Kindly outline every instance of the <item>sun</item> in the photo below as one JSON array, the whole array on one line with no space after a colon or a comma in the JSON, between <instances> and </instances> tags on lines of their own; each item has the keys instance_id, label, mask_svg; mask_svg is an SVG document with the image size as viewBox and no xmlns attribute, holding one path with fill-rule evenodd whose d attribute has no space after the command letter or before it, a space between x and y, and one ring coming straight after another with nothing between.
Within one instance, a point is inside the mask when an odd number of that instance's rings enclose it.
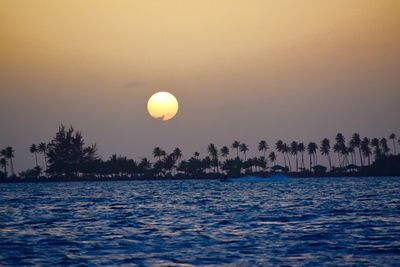
<instances>
[{"instance_id":1,"label":"sun","mask_svg":"<svg viewBox=\"0 0 400 267\"><path fill-rule=\"evenodd\" d=\"M178 101L175 96L168 92L157 92L150 97L147 104L147 109L149 113L152 117L163 121L167 121L171 119L177 114L179 107Z\"/></svg>"}]
</instances>

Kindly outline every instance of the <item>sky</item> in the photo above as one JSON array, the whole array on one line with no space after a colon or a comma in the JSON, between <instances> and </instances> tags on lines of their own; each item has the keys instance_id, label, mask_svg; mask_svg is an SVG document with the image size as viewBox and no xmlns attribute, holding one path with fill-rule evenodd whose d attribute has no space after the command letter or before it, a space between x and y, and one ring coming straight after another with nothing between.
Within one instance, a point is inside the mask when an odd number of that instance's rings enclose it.
<instances>
[{"instance_id":1,"label":"sky","mask_svg":"<svg viewBox=\"0 0 400 267\"><path fill-rule=\"evenodd\" d=\"M393 132L400 135L398 119L400 112L400 0L306 1L206 0L132 1L24 0L1 0L0 5L0 148L10 145L16 149L15 165L18 171L34 166L34 160L28 149L31 144L51 140L61 123L83 131L87 144L97 143L100 155L105 159L114 153L138 160L142 157L150 157L153 148L158 145L168 151L179 145L186 157L198 150L203 156L210 141L218 146L229 145L235 140L245 142L255 154L258 140L265 139L272 148L277 140L290 141L319 142L325 137L333 139L338 131L348 136L357 131L364 137L387 136ZM153 119L147 113L146 106L148 98L157 91L169 91L177 97L180 105L178 115L167 123Z\"/></svg>"}]
</instances>

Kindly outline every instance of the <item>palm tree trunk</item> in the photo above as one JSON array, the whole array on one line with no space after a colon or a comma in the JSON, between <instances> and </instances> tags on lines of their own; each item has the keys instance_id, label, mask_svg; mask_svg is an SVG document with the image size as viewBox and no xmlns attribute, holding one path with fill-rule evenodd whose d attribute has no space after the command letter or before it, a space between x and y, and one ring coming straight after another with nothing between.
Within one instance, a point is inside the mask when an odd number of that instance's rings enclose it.
<instances>
[{"instance_id":1,"label":"palm tree trunk","mask_svg":"<svg viewBox=\"0 0 400 267\"><path fill-rule=\"evenodd\" d=\"M287 153L287 157L289 165L289 171L291 171L291 164L290 159L288 154Z\"/></svg>"},{"instance_id":2,"label":"palm tree trunk","mask_svg":"<svg viewBox=\"0 0 400 267\"><path fill-rule=\"evenodd\" d=\"M10 165L11 175L14 175L14 169L12 157L10 157Z\"/></svg>"},{"instance_id":3,"label":"palm tree trunk","mask_svg":"<svg viewBox=\"0 0 400 267\"><path fill-rule=\"evenodd\" d=\"M309 156L310 166L310 171L312 171L312 155L310 152Z\"/></svg>"},{"instance_id":4,"label":"palm tree trunk","mask_svg":"<svg viewBox=\"0 0 400 267\"><path fill-rule=\"evenodd\" d=\"M283 154L285 169L287 166L287 164L285 155L282 151L282 156Z\"/></svg>"},{"instance_id":5,"label":"palm tree trunk","mask_svg":"<svg viewBox=\"0 0 400 267\"><path fill-rule=\"evenodd\" d=\"M296 154L296 172L298 172L298 155L296 152L295 156Z\"/></svg>"},{"instance_id":6,"label":"palm tree trunk","mask_svg":"<svg viewBox=\"0 0 400 267\"><path fill-rule=\"evenodd\" d=\"M36 152L34 153L35 159L36 167L38 167L38 163L37 154Z\"/></svg>"},{"instance_id":7,"label":"palm tree trunk","mask_svg":"<svg viewBox=\"0 0 400 267\"><path fill-rule=\"evenodd\" d=\"M305 169L304 156L304 152L301 153L302 159L302 168Z\"/></svg>"},{"instance_id":8,"label":"palm tree trunk","mask_svg":"<svg viewBox=\"0 0 400 267\"><path fill-rule=\"evenodd\" d=\"M361 150L362 149L358 148L359 151L360 163L362 167L364 164Z\"/></svg>"},{"instance_id":9,"label":"palm tree trunk","mask_svg":"<svg viewBox=\"0 0 400 267\"><path fill-rule=\"evenodd\" d=\"M395 139L392 139L394 151L394 155L397 155L396 148Z\"/></svg>"},{"instance_id":10,"label":"palm tree trunk","mask_svg":"<svg viewBox=\"0 0 400 267\"><path fill-rule=\"evenodd\" d=\"M331 171L332 169L332 167L330 154L328 151L327 158L328 156L328 161L330 169Z\"/></svg>"}]
</instances>

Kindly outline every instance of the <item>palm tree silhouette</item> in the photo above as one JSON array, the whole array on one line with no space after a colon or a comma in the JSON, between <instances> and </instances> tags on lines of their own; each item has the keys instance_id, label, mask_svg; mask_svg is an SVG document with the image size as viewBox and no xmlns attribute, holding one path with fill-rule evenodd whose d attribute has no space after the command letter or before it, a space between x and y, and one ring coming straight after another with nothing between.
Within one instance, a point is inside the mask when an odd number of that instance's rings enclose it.
<instances>
[{"instance_id":1,"label":"palm tree silhouette","mask_svg":"<svg viewBox=\"0 0 400 267\"><path fill-rule=\"evenodd\" d=\"M289 147L285 142L282 147L282 150L284 157L286 154L289 166L289 171L291 171L291 164L290 159L288 153L289 155L290 149Z\"/></svg>"},{"instance_id":2,"label":"palm tree silhouette","mask_svg":"<svg viewBox=\"0 0 400 267\"><path fill-rule=\"evenodd\" d=\"M244 160L246 160L246 152L250 150L249 149L248 147L245 143L241 143L239 148L240 150L240 152L242 152L244 156Z\"/></svg>"},{"instance_id":3,"label":"palm tree silhouette","mask_svg":"<svg viewBox=\"0 0 400 267\"><path fill-rule=\"evenodd\" d=\"M38 167L38 163L37 156L38 149L36 145L34 144L33 143L30 147L30 153L34 154L35 159L36 167Z\"/></svg>"},{"instance_id":4,"label":"palm tree silhouette","mask_svg":"<svg viewBox=\"0 0 400 267\"><path fill-rule=\"evenodd\" d=\"M300 151L301 155L301 167L304 171L305 167L304 158L305 147L304 143L300 142L297 147L299 153Z\"/></svg>"},{"instance_id":5,"label":"palm tree silhouette","mask_svg":"<svg viewBox=\"0 0 400 267\"><path fill-rule=\"evenodd\" d=\"M346 155L346 150L345 139L342 133L337 133L336 138L335 136L336 143L334 146L334 150L337 154L338 152L339 163L340 167L344 166L344 163L346 159L345 157ZM342 161L341 157L342 155L344 156Z\"/></svg>"},{"instance_id":6,"label":"palm tree silhouette","mask_svg":"<svg viewBox=\"0 0 400 267\"><path fill-rule=\"evenodd\" d=\"M47 155L46 157L47 149L47 144L43 142L39 144L38 147L38 152L43 154L45 163L45 168L47 168Z\"/></svg>"},{"instance_id":7,"label":"palm tree silhouette","mask_svg":"<svg viewBox=\"0 0 400 267\"><path fill-rule=\"evenodd\" d=\"M316 152L318 147L315 142L310 142L307 147L307 149L310 159L310 172L312 169L313 165L316 166ZM313 157L314 159L314 165L313 162Z\"/></svg>"},{"instance_id":8,"label":"palm tree silhouette","mask_svg":"<svg viewBox=\"0 0 400 267\"><path fill-rule=\"evenodd\" d=\"M6 178L7 176L7 167L8 163L6 158L0 158L0 166L3 168L4 172Z\"/></svg>"},{"instance_id":9,"label":"palm tree silhouette","mask_svg":"<svg viewBox=\"0 0 400 267\"><path fill-rule=\"evenodd\" d=\"M321 141L320 150L321 154L326 156L328 160L330 170L332 170L332 167L330 153L330 143L329 139L325 138Z\"/></svg>"},{"instance_id":10,"label":"palm tree silhouette","mask_svg":"<svg viewBox=\"0 0 400 267\"><path fill-rule=\"evenodd\" d=\"M234 150L235 148L237 153L237 158L239 158L239 152L240 142L236 141L234 141L231 146Z\"/></svg>"},{"instance_id":11,"label":"palm tree silhouette","mask_svg":"<svg viewBox=\"0 0 400 267\"><path fill-rule=\"evenodd\" d=\"M368 165L370 165L371 164L370 159L371 152L370 145L370 139L366 137L364 137L361 142L360 147L361 150L364 157L368 159Z\"/></svg>"},{"instance_id":12,"label":"palm tree silhouette","mask_svg":"<svg viewBox=\"0 0 400 267\"><path fill-rule=\"evenodd\" d=\"M354 166L356 164L355 149L355 148L353 144L350 144L347 150L348 152L349 154L350 152L351 158L351 162Z\"/></svg>"},{"instance_id":13,"label":"palm tree silhouette","mask_svg":"<svg viewBox=\"0 0 400 267\"><path fill-rule=\"evenodd\" d=\"M290 145L290 153L293 155L295 155L296 163L296 171L298 171L298 143L295 141L293 141Z\"/></svg>"},{"instance_id":14,"label":"palm tree silhouette","mask_svg":"<svg viewBox=\"0 0 400 267\"><path fill-rule=\"evenodd\" d=\"M220 155L225 158L229 155L229 148L227 146L223 146L220 150Z\"/></svg>"},{"instance_id":15,"label":"palm tree silhouette","mask_svg":"<svg viewBox=\"0 0 400 267\"><path fill-rule=\"evenodd\" d=\"M284 161L284 165L286 169L287 165L284 149L284 144L282 140L278 140L275 145L276 146L276 150L282 154Z\"/></svg>"},{"instance_id":16,"label":"palm tree silhouette","mask_svg":"<svg viewBox=\"0 0 400 267\"><path fill-rule=\"evenodd\" d=\"M392 140L393 144L393 147L394 155L397 155L396 149L396 145L395 140L396 140L396 136L393 132L391 135L390 133L389 139Z\"/></svg>"},{"instance_id":17,"label":"palm tree silhouette","mask_svg":"<svg viewBox=\"0 0 400 267\"><path fill-rule=\"evenodd\" d=\"M374 138L371 140L371 144L374 148L374 151L375 159L377 159L381 157L382 153L380 147L380 143L378 138Z\"/></svg>"},{"instance_id":18,"label":"palm tree silhouette","mask_svg":"<svg viewBox=\"0 0 400 267\"><path fill-rule=\"evenodd\" d=\"M259 151L263 151L263 155L265 159L266 156L266 153L268 149L268 145L266 141L265 140L261 140L258 145L258 149Z\"/></svg>"},{"instance_id":19,"label":"palm tree silhouette","mask_svg":"<svg viewBox=\"0 0 400 267\"><path fill-rule=\"evenodd\" d=\"M350 141L350 147L358 148L360 160L361 167L362 166L364 165L363 161L361 147L360 149L361 143L361 138L359 134L358 133L354 133ZM356 163L356 160L355 161Z\"/></svg>"},{"instance_id":20,"label":"palm tree silhouette","mask_svg":"<svg viewBox=\"0 0 400 267\"><path fill-rule=\"evenodd\" d=\"M381 138L380 143L380 145L382 149L383 155L386 156L389 152L390 150L387 143L387 139L385 138Z\"/></svg>"},{"instance_id":21,"label":"palm tree silhouette","mask_svg":"<svg viewBox=\"0 0 400 267\"><path fill-rule=\"evenodd\" d=\"M15 157L15 153L14 149L10 146L9 146L2 150L1 154L7 159L10 161L10 168L11 174L12 176L16 173L14 171L13 158Z\"/></svg>"},{"instance_id":22,"label":"palm tree silhouette","mask_svg":"<svg viewBox=\"0 0 400 267\"><path fill-rule=\"evenodd\" d=\"M153 150L153 154L154 158L158 158L158 160L161 160L161 157L165 155L165 151L164 151L159 147L155 147Z\"/></svg>"},{"instance_id":23,"label":"palm tree silhouette","mask_svg":"<svg viewBox=\"0 0 400 267\"><path fill-rule=\"evenodd\" d=\"M219 167L218 154L218 150L214 144L212 143L211 142L208 146L207 150L211 158L211 164L215 169L216 167L217 174L219 171Z\"/></svg>"},{"instance_id":24,"label":"palm tree silhouette","mask_svg":"<svg viewBox=\"0 0 400 267\"><path fill-rule=\"evenodd\" d=\"M172 154L175 160L180 160L182 157L182 153L181 148L180 150L177 146L173 151Z\"/></svg>"},{"instance_id":25,"label":"palm tree silhouette","mask_svg":"<svg viewBox=\"0 0 400 267\"><path fill-rule=\"evenodd\" d=\"M274 164L276 160L276 154L274 152L270 152L268 156L268 157L272 164Z\"/></svg>"}]
</instances>

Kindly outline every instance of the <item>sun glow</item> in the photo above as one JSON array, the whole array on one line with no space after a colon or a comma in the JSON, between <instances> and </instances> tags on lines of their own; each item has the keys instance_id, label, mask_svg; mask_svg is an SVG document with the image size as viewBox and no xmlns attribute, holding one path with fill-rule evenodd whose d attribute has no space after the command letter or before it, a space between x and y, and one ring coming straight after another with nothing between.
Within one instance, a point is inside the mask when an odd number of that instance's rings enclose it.
<instances>
[{"instance_id":1,"label":"sun glow","mask_svg":"<svg viewBox=\"0 0 400 267\"><path fill-rule=\"evenodd\" d=\"M170 93L166 92L157 92L150 97L147 104L147 108L149 113L152 117L163 121L167 121L171 119L177 114L179 107L179 106L178 102L175 96Z\"/></svg>"}]
</instances>

